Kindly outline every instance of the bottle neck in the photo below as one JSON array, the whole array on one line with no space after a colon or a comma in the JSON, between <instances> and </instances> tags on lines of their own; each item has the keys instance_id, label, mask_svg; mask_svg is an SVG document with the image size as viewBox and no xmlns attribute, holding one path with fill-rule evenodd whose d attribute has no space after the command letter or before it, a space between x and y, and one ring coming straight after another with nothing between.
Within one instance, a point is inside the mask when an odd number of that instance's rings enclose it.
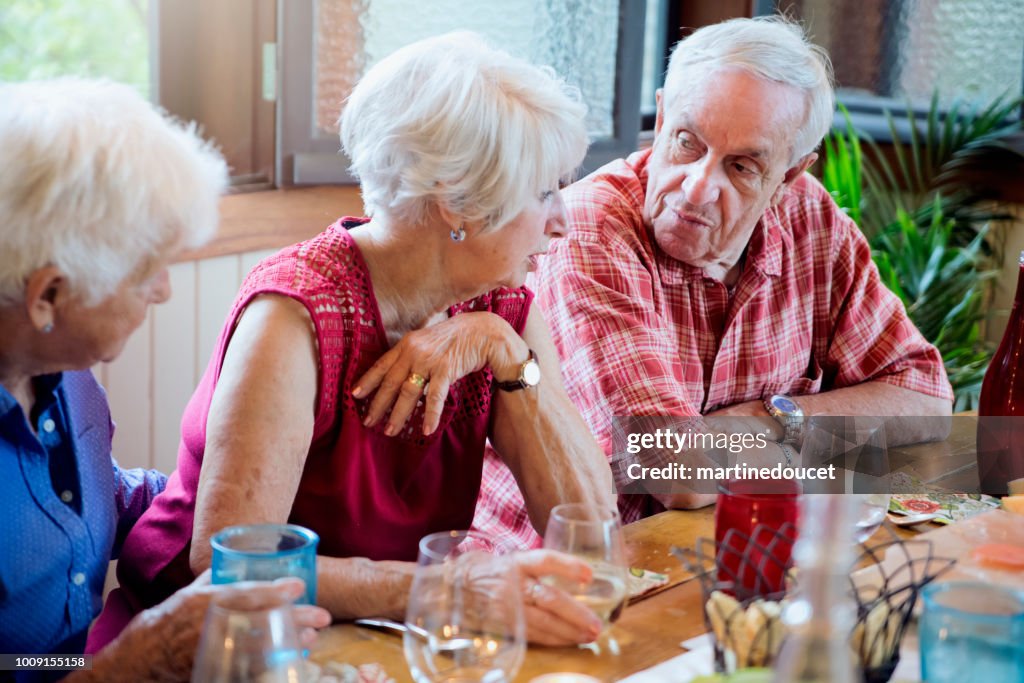
<instances>
[{"instance_id":1,"label":"bottle neck","mask_svg":"<svg viewBox=\"0 0 1024 683\"><path fill-rule=\"evenodd\" d=\"M808 611L797 610L790 625L795 628L835 629L846 634L852 628L855 612L850 591L849 575L854 561L855 546L853 538L855 498L845 495L809 494L802 501L800 536L792 552L798 570L797 581L797 600L803 602ZM809 617L806 621L801 615Z\"/></svg>"}]
</instances>

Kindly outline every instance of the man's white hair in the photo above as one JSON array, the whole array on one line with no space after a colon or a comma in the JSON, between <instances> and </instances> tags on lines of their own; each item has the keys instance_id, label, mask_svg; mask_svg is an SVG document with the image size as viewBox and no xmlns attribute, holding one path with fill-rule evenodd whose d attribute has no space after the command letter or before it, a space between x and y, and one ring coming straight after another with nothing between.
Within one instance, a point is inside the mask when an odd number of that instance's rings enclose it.
<instances>
[{"instance_id":1,"label":"man's white hair","mask_svg":"<svg viewBox=\"0 0 1024 683\"><path fill-rule=\"evenodd\" d=\"M586 111L577 89L567 85L549 68L536 66L487 45L479 35L469 32L456 32L416 42L389 55L371 68L354 88L340 118L341 142L351 161L351 171L359 178L366 211L416 223L426 220L432 208L444 208L465 221L483 221L488 228L501 226L519 214L531 198L556 187L560 177L574 170L583 159L588 144L584 118Z\"/></svg>"},{"instance_id":2,"label":"man's white hair","mask_svg":"<svg viewBox=\"0 0 1024 683\"><path fill-rule=\"evenodd\" d=\"M0 260L0 304L23 301L25 280L35 270L51 264L65 273L73 292L91 306L113 293L123 281L152 260L180 247L196 246L211 237L217 225L218 199L227 185L227 167L219 153L199 137L193 125L185 126L164 116L131 87L107 81L65 78L44 81L0 84Z\"/></svg>"},{"instance_id":3,"label":"man's white hair","mask_svg":"<svg viewBox=\"0 0 1024 683\"><path fill-rule=\"evenodd\" d=\"M804 92L807 104L805 120L793 143L794 161L815 150L831 127L835 105L832 65L826 51L811 42L802 27L787 17L777 15L753 18L738 18L701 28L678 43L673 50L666 76L663 105L667 107L677 93L685 91L684 71L696 66L706 71L736 67L763 79L790 85Z\"/></svg>"}]
</instances>

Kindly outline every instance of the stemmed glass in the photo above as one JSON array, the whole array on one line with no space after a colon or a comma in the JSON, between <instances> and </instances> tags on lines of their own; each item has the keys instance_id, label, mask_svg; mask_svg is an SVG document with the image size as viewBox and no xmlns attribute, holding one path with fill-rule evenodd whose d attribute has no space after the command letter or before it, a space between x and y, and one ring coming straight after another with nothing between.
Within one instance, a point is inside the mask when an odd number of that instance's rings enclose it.
<instances>
[{"instance_id":1,"label":"stemmed glass","mask_svg":"<svg viewBox=\"0 0 1024 683\"><path fill-rule=\"evenodd\" d=\"M802 465L816 466L829 462L835 464L841 480L827 483L820 491L852 495L859 501L852 535L859 544L871 537L884 521L891 497L888 456L885 425L881 418L815 416L810 419L805 433L801 451Z\"/></svg>"},{"instance_id":2,"label":"stemmed glass","mask_svg":"<svg viewBox=\"0 0 1024 683\"><path fill-rule=\"evenodd\" d=\"M304 670L303 649L292 615L292 602L277 598L268 604L267 598L241 592L226 592L213 598L207 612L196 655L191 679L192 683L241 683L257 680L261 683L292 683L303 680Z\"/></svg>"},{"instance_id":3,"label":"stemmed glass","mask_svg":"<svg viewBox=\"0 0 1024 683\"><path fill-rule=\"evenodd\" d=\"M468 531L450 531L428 535L420 541L418 562L407 607L406 630L403 640L405 656L414 680L418 683L451 683L477 681L500 683L511 681L521 665L526 649L525 625L519 571L510 557L498 555L495 545L486 535Z\"/></svg>"},{"instance_id":4,"label":"stemmed glass","mask_svg":"<svg viewBox=\"0 0 1024 683\"><path fill-rule=\"evenodd\" d=\"M576 600L592 609L603 622L606 627L618 618L623 608L627 593L627 569L621 523L618 510L572 503L556 506L552 510L544 537L544 547L578 557L589 563L593 571L593 580L589 583L581 583L561 577L544 577L543 583L562 589Z\"/></svg>"}]
</instances>

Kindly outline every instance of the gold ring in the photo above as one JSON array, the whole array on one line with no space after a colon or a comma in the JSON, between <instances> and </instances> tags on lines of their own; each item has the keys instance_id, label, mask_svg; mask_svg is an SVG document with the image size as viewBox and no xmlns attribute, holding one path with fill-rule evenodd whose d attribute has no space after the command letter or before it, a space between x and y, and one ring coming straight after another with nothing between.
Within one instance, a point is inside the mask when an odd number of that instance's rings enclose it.
<instances>
[{"instance_id":1,"label":"gold ring","mask_svg":"<svg viewBox=\"0 0 1024 683\"><path fill-rule=\"evenodd\" d=\"M426 383L426 378L419 374L414 372L413 372L408 376L407 381L422 389Z\"/></svg>"}]
</instances>

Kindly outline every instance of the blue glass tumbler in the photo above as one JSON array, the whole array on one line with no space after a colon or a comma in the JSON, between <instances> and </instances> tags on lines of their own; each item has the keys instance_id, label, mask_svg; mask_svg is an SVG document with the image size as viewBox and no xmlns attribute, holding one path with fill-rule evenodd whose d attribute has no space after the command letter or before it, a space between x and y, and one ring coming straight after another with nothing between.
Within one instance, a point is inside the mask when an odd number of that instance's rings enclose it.
<instances>
[{"instance_id":1,"label":"blue glass tumbler","mask_svg":"<svg viewBox=\"0 0 1024 683\"><path fill-rule=\"evenodd\" d=\"M211 538L212 553L212 584L224 584L245 581L269 581L284 577L297 577L304 580L306 587L306 595L296 602L316 605L317 574L316 569L316 556L319 537L315 532L297 525L260 524L228 527L220 531Z\"/></svg>"},{"instance_id":2,"label":"blue glass tumbler","mask_svg":"<svg viewBox=\"0 0 1024 683\"><path fill-rule=\"evenodd\" d=\"M923 591L924 608L919 625L922 679L930 683L995 683L1024 683L1024 592L980 582L960 581L927 585Z\"/></svg>"}]
</instances>

